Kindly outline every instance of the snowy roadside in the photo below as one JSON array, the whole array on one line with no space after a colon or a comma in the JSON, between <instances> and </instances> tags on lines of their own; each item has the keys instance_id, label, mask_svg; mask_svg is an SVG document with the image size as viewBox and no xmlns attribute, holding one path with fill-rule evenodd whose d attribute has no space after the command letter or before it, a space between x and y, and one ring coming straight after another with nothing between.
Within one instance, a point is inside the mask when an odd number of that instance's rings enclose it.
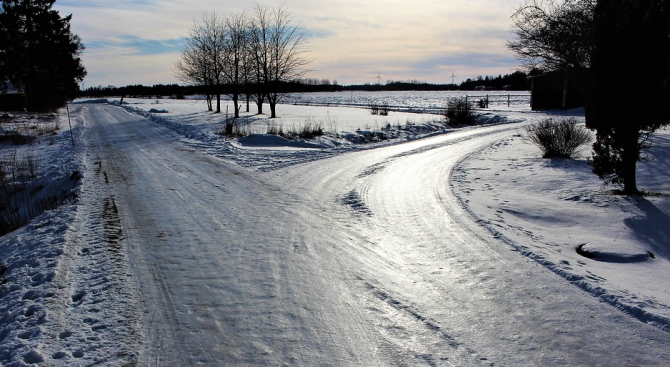
<instances>
[{"instance_id":1,"label":"snowy roadside","mask_svg":"<svg viewBox=\"0 0 670 367\"><path fill-rule=\"evenodd\" d=\"M105 211L109 212L110 205L99 201L101 180L86 163L85 124L81 107L74 105L71 110L75 146L73 148L66 112L63 108L55 118L60 128L56 134L39 139L32 144L18 147L10 146L5 150L17 149L20 156L25 150L39 158L40 168L37 185L66 200L55 209L45 211L27 225L0 238L0 261L3 265L0 295L0 364L14 366L45 364L89 365L102 362L123 365L134 360L138 353L132 349L138 340L136 325L137 317L132 318L132 288L125 284L131 277L119 253L112 252L111 244L103 239L116 231L109 220L105 220Z\"/></svg>"},{"instance_id":2,"label":"snowy roadside","mask_svg":"<svg viewBox=\"0 0 670 367\"><path fill-rule=\"evenodd\" d=\"M670 156L670 131L661 131L655 136L653 149L649 152L655 160L638 164L639 187L650 194L643 197L629 197L617 195L613 192L614 187L605 187L593 173L585 158L590 153L584 152L584 157L576 160L542 159L538 148L524 140L519 129L519 133L495 144L462 161L452 174L451 180L453 189L473 218L516 251L534 260L588 293L642 321L670 332L670 249L668 245L670 216L670 172L667 168ZM584 250L586 257L578 253L578 248Z\"/></svg>"}]
</instances>

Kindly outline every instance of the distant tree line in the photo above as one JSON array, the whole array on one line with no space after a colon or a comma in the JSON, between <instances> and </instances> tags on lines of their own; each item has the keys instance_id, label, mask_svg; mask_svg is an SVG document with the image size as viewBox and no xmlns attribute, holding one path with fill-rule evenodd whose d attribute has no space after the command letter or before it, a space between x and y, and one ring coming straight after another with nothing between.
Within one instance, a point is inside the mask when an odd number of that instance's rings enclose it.
<instances>
[{"instance_id":1,"label":"distant tree line","mask_svg":"<svg viewBox=\"0 0 670 367\"><path fill-rule=\"evenodd\" d=\"M187 95L201 94L197 87L191 86L183 86L176 84L167 84L169 85L158 84L151 86L139 85L130 85L121 87L117 87L112 85L106 86L97 86L89 87L80 92L80 97L92 97L96 98L101 97L119 96L140 97L157 97L172 96L180 98Z\"/></svg>"},{"instance_id":2,"label":"distant tree line","mask_svg":"<svg viewBox=\"0 0 670 367\"><path fill-rule=\"evenodd\" d=\"M510 90L515 91L530 90L530 83L529 74L533 74L537 73L537 70L533 70L528 74L521 71L516 71L510 74L507 74L503 76L499 75L497 77L489 76L484 77L480 76L474 79L467 79L460 84L459 89L462 90L474 90L478 87L487 87L496 90Z\"/></svg>"},{"instance_id":3,"label":"distant tree line","mask_svg":"<svg viewBox=\"0 0 670 367\"><path fill-rule=\"evenodd\" d=\"M301 78L286 82L277 83L278 89L286 93L327 92L348 91L445 91L456 90L471 91L478 87L487 87L493 90L525 91L530 89L530 82L526 73L521 71L517 71L511 74L484 77L480 76L474 79L468 79L458 85L454 84L434 84L415 80L407 81L396 81L390 80L383 84L371 84L341 85L335 80L312 78ZM158 84L153 86L133 85L120 87L112 86L101 86L89 87L82 92L80 96L91 97L118 96L156 97L171 96L179 98L188 95L204 95L212 90L207 87L199 85ZM233 93L234 85L224 84L219 86L222 95L229 95Z\"/></svg>"}]
</instances>

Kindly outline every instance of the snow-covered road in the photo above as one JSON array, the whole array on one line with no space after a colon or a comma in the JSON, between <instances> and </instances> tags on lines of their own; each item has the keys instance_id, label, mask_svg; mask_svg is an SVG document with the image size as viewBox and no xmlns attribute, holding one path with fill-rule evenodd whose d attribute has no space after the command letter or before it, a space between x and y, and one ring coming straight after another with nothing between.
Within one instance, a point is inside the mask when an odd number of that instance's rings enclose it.
<instances>
[{"instance_id":1,"label":"snow-covered road","mask_svg":"<svg viewBox=\"0 0 670 367\"><path fill-rule=\"evenodd\" d=\"M670 359L670 334L644 324L595 299L500 242L471 220L451 191L448 182L452 168L465 156L515 132L513 124L474 129L377 149L347 153L331 158L263 173L249 171L179 144L171 132L110 104L84 106L89 128L90 165L98 161L117 208L130 263L137 280L136 288L143 315L143 365L292 365L375 366L402 365L655 365Z\"/></svg>"}]
</instances>

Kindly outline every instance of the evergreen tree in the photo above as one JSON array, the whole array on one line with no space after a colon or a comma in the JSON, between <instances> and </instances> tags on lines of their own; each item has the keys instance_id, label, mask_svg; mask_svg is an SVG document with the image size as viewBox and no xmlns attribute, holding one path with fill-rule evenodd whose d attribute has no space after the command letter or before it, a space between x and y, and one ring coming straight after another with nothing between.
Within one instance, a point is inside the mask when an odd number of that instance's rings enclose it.
<instances>
[{"instance_id":1,"label":"evergreen tree","mask_svg":"<svg viewBox=\"0 0 670 367\"><path fill-rule=\"evenodd\" d=\"M64 105L65 99L75 97L79 90L78 84L86 76L86 71L81 62L80 56L84 48L79 36L72 34L70 25L71 15L61 18L58 11L52 9L55 0L1 0L2 9L0 13L0 80L4 82L8 81L25 91L29 110L50 111Z\"/></svg>"},{"instance_id":2,"label":"evergreen tree","mask_svg":"<svg viewBox=\"0 0 670 367\"><path fill-rule=\"evenodd\" d=\"M588 126L596 130L597 140L594 144L594 153L591 162L595 173L608 182L620 185L626 194L636 194L638 190L636 180L636 164L641 158L641 150L648 146L650 135L659 128L670 123L670 2L666 0L622 0L614 2L601 0L597 3L594 20L594 35L595 45L592 58L592 66L594 85L592 110L586 121ZM632 78L615 78L623 71L632 71L637 75Z\"/></svg>"}]
</instances>

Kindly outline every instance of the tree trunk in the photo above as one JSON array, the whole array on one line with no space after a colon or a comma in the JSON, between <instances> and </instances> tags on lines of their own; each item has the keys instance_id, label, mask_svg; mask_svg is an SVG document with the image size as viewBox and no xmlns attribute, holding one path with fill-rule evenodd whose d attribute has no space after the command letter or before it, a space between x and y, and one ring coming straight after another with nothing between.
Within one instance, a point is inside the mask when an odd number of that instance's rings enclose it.
<instances>
[{"instance_id":1,"label":"tree trunk","mask_svg":"<svg viewBox=\"0 0 670 367\"><path fill-rule=\"evenodd\" d=\"M238 118L240 117L239 112L240 108L238 108L238 102L239 98L237 93L233 93L232 98L234 106L234 118Z\"/></svg>"},{"instance_id":2,"label":"tree trunk","mask_svg":"<svg viewBox=\"0 0 670 367\"><path fill-rule=\"evenodd\" d=\"M206 100L209 113L213 111L212 101L212 97L211 95L207 95L205 96Z\"/></svg>"},{"instance_id":3,"label":"tree trunk","mask_svg":"<svg viewBox=\"0 0 670 367\"><path fill-rule=\"evenodd\" d=\"M271 111L271 115L270 118L276 118L276 103L270 101L267 103L269 103Z\"/></svg>"},{"instance_id":4,"label":"tree trunk","mask_svg":"<svg viewBox=\"0 0 670 367\"><path fill-rule=\"evenodd\" d=\"M263 106L265 98L265 96L261 94L257 94L256 96L257 114L263 114Z\"/></svg>"},{"instance_id":5,"label":"tree trunk","mask_svg":"<svg viewBox=\"0 0 670 367\"><path fill-rule=\"evenodd\" d=\"M246 95L246 112L249 113L250 111L250 95L248 92Z\"/></svg>"},{"instance_id":6,"label":"tree trunk","mask_svg":"<svg viewBox=\"0 0 670 367\"><path fill-rule=\"evenodd\" d=\"M623 179L624 193L627 195L639 194L636 182L636 167L639 156L638 142L639 140L639 131L635 128L629 128L631 129L626 129L625 134L621 139L625 139L624 146L622 153L623 167Z\"/></svg>"},{"instance_id":7,"label":"tree trunk","mask_svg":"<svg viewBox=\"0 0 670 367\"><path fill-rule=\"evenodd\" d=\"M217 104L216 113L221 113L221 105L220 101L221 97L221 95L217 90Z\"/></svg>"}]
</instances>

